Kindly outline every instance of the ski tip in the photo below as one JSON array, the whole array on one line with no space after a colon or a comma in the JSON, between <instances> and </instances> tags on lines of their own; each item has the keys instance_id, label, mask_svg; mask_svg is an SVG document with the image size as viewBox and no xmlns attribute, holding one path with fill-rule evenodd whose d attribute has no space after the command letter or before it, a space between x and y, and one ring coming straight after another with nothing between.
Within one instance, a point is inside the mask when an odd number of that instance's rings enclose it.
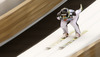
<instances>
[{"instance_id":1,"label":"ski tip","mask_svg":"<svg viewBox=\"0 0 100 57\"><path fill-rule=\"evenodd\" d=\"M66 39L66 37L62 37L62 39Z\"/></svg>"},{"instance_id":2,"label":"ski tip","mask_svg":"<svg viewBox=\"0 0 100 57\"><path fill-rule=\"evenodd\" d=\"M50 50L52 48L50 47L46 47L46 50Z\"/></svg>"},{"instance_id":3,"label":"ski tip","mask_svg":"<svg viewBox=\"0 0 100 57\"><path fill-rule=\"evenodd\" d=\"M59 47L59 51L60 50L64 49L64 47Z\"/></svg>"}]
</instances>

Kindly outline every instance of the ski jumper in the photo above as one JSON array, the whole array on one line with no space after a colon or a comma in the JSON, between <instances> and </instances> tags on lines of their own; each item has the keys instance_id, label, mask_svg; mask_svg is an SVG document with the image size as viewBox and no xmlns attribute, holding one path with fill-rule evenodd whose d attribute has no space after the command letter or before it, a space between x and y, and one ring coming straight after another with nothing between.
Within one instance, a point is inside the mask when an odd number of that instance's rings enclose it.
<instances>
[{"instance_id":1,"label":"ski jumper","mask_svg":"<svg viewBox=\"0 0 100 57\"><path fill-rule=\"evenodd\" d=\"M67 26L69 23L74 27L75 31L75 33L79 35L78 37L80 37L80 33L79 24L78 26L77 22L79 18L79 14L81 13L82 9L82 8L79 9L75 11L71 9L65 8L63 8L63 10L62 8L60 12L58 12L57 17L58 20L61 20L60 27L63 29L64 33L68 34L68 26ZM67 12L67 14L64 13ZM63 15L63 16L62 17L62 15ZM66 15L68 16L65 16Z\"/></svg>"}]
</instances>

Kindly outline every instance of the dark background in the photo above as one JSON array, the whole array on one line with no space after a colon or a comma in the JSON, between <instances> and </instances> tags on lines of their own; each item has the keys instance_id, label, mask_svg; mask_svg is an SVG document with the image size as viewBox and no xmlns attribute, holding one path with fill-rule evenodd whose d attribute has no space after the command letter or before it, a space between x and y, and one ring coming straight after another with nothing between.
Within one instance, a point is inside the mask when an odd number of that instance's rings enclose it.
<instances>
[{"instance_id":1,"label":"dark background","mask_svg":"<svg viewBox=\"0 0 100 57\"><path fill-rule=\"evenodd\" d=\"M83 9L84 9L88 6L93 2L96 0L69 0L60 7L56 10L51 13L40 21L30 28L23 33L18 36L11 41L1 47L0 48L0 57L14 57L18 56L18 55L34 45L35 44L42 40L43 39L51 33L53 32L58 28L59 28L60 21L57 20L56 17L57 12L59 12L61 8L65 7L76 10L77 8L78 10L81 3L83 5Z\"/></svg>"}]
</instances>

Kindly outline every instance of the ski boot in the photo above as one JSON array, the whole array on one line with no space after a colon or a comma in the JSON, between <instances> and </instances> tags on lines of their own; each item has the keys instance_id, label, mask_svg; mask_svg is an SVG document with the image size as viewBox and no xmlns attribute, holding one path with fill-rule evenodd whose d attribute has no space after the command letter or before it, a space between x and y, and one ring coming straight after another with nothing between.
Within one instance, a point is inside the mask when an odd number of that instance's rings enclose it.
<instances>
[{"instance_id":1,"label":"ski boot","mask_svg":"<svg viewBox=\"0 0 100 57\"><path fill-rule=\"evenodd\" d=\"M81 36L79 33L76 33L75 38L77 38Z\"/></svg>"},{"instance_id":2,"label":"ski boot","mask_svg":"<svg viewBox=\"0 0 100 57\"><path fill-rule=\"evenodd\" d=\"M64 39L67 37L68 37L69 34L67 33L63 33L63 38L64 36L63 40Z\"/></svg>"}]
</instances>

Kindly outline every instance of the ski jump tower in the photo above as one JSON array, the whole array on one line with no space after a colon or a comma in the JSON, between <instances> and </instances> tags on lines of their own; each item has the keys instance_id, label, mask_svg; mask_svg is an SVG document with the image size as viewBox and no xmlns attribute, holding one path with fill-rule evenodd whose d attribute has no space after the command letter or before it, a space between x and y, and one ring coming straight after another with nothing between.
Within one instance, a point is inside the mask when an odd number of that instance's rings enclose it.
<instances>
[{"instance_id":1,"label":"ski jump tower","mask_svg":"<svg viewBox=\"0 0 100 57\"><path fill-rule=\"evenodd\" d=\"M97 52L98 48L99 49L100 43L99 44L100 40L99 41L100 37L100 26L99 28L100 22L100 1L98 0L97 0L92 4L80 14L79 25L80 23L80 28L82 28L81 31L83 32L85 31L86 33L84 34L79 38L67 46L63 49L62 50L58 50L59 46L63 45L64 43L65 45L67 41L72 39L72 36L70 39L70 37L66 39L49 50L45 50L45 48L49 46L54 42L55 42L61 38L59 37L55 37L55 35L58 36L56 35L61 35L62 31L61 28L57 29L54 33L51 34L47 37L34 46L18 56L19 57L78 57L80 54L80 57L86 57L86 56L88 57L93 55L94 57L96 56L95 53L97 54L99 51ZM63 4L63 3L68 0L51 0L53 1L49 0L0 0L0 8L1 6L0 11L0 46L4 45L6 43L14 38L33 25L58 7L60 6L57 6ZM86 53L90 54L89 55L88 55L83 52L87 51ZM85 22L83 21L86 21L87 19L87 22ZM94 53L91 53L92 52L95 51ZM85 23L83 25L83 22ZM69 30L72 31L72 29ZM49 6L48 4L49 2ZM60 31L61 33L59 33ZM96 46L97 48L95 48ZM90 53L89 52L90 51L91 51ZM52 40L53 39L55 40Z\"/></svg>"},{"instance_id":2,"label":"ski jump tower","mask_svg":"<svg viewBox=\"0 0 100 57\"><path fill-rule=\"evenodd\" d=\"M23 56L30 57L100 57L99 53L100 53L100 29L99 25L100 27L100 0L97 0L94 2L88 7L80 14L80 17L78 22L80 26L82 34L80 38L79 36L79 38L75 40L75 38L73 41L73 35L74 35L73 30L70 25L69 28L70 32L71 32L69 37L63 40L64 39L61 39L63 32L60 27L59 29L58 29L54 32L38 43L29 49L18 56L19 57L25 57ZM62 46L66 46L62 49L60 49L58 48ZM50 47L52 48L47 49L45 48ZM60 39L62 40L59 40Z\"/></svg>"}]
</instances>

